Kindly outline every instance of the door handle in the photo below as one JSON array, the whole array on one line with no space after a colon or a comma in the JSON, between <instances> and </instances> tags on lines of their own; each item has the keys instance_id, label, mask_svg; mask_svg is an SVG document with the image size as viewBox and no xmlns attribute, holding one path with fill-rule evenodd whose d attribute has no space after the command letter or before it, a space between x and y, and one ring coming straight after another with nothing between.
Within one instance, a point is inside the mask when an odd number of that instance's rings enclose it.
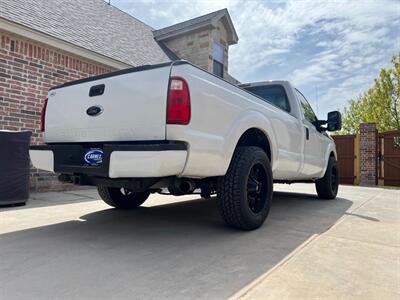
<instances>
[{"instance_id":1,"label":"door handle","mask_svg":"<svg viewBox=\"0 0 400 300\"><path fill-rule=\"evenodd\" d=\"M306 135L306 140L309 140L309 128L307 127L305 127Z\"/></svg>"},{"instance_id":2,"label":"door handle","mask_svg":"<svg viewBox=\"0 0 400 300\"><path fill-rule=\"evenodd\" d=\"M105 85L103 84L99 84L101 85L92 86L89 91L89 97L91 97L98 96L103 94L105 89Z\"/></svg>"}]
</instances>

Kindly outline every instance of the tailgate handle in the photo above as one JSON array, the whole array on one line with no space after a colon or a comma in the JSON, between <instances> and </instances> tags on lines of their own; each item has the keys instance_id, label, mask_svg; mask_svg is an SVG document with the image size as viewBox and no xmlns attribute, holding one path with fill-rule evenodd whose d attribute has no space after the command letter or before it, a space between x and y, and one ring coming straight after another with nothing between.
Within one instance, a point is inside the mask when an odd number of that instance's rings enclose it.
<instances>
[{"instance_id":1,"label":"tailgate handle","mask_svg":"<svg viewBox=\"0 0 400 300\"><path fill-rule=\"evenodd\" d=\"M99 84L101 85L96 85L91 87L89 93L89 97L91 97L98 96L103 94L105 89L105 85L103 84Z\"/></svg>"}]
</instances>

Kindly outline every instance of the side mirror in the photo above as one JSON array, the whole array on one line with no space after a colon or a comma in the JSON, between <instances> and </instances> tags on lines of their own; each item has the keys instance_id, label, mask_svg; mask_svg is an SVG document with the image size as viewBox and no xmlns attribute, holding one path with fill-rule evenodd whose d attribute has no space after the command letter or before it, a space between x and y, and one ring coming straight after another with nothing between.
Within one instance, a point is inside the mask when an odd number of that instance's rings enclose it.
<instances>
[{"instance_id":1,"label":"side mirror","mask_svg":"<svg viewBox=\"0 0 400 300\"><path fill-rule=\"evenodd\" d=\"M338 111L332 111L328 113L327 128L328 131L335 131L340 130L342 126L342 122L341 113Z\"/></svg>"}]
</instances>

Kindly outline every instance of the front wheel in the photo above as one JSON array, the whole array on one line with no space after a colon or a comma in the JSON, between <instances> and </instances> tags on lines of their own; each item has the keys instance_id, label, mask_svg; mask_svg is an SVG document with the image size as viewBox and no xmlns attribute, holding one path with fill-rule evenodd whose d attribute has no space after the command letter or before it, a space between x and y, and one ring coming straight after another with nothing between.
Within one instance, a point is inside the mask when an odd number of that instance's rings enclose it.
<instances>
[{"instance_id":1,"label":"front wheel","mask_svg":"<svg viewBox=\"0 0 400 300\"><path fill-rule=\"evenodd\" d=\"M315 181L317 182L315 183L318 196L321 199L334 199L338 192L339 179L338 172L338 168L336 159L332 155L329 159L326 171L324 177Z\"/></svg>"},{"instance_id":2,"label":"front wheel","mask_svg":"<svg viewBox=\"0 0 400 300\"><path fill-rule=\"evenodd\" d=\"M227 224L233 227L245 230L252 230L261 226L264 222L269 212L271 205L273 190L273 180L271 166L268 158L266 154L261 148L250 146L248 147L240 147L236 149L226 175L219 179L218 186L219 209L223 218Z\"/></svg>"},{"instance_id":3,"label":"front wheel","mask_svg":"<svg viewBox=\"0 0 400 300\"><path fill-rule=\"evenodd\" d=\"M146 201L150 194L151 193L147 191L143 192L134 192L129 189L125 188L118 188L102 186L97 186L98 192L103 201L109 205L116 208L125 210L137 208Z\"/></svg>"}]
</instances>

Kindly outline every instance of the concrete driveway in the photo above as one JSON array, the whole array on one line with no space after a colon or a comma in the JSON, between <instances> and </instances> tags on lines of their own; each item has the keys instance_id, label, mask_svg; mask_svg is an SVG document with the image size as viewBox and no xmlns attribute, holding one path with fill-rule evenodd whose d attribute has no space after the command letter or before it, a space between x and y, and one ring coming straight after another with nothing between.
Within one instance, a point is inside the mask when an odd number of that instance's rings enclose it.
<instances>
[{"instance_id":1,"label":"concrete driveway","mask_svg":"<svg viewBox=\"0 0 400 300\"><path fill-rule=\"evenodd\" d=\"M202 200L195 196L175 197L154 195L145 203L145 207L130 212L113 210L99 200L95 190L87 190L58 193L53 192L33 194L27 206L0 209L0 299L11 299L224 299L228 297L246 299L307 299L311 298L400 299L400 190L341 186L338 200L323 201L316 199L313 185L297 184L291 186L275 185L274 203L268 220L262 228L249 233L227 228L220 219L216 209L216 199Z\"/></svg>"}]
</instances>

